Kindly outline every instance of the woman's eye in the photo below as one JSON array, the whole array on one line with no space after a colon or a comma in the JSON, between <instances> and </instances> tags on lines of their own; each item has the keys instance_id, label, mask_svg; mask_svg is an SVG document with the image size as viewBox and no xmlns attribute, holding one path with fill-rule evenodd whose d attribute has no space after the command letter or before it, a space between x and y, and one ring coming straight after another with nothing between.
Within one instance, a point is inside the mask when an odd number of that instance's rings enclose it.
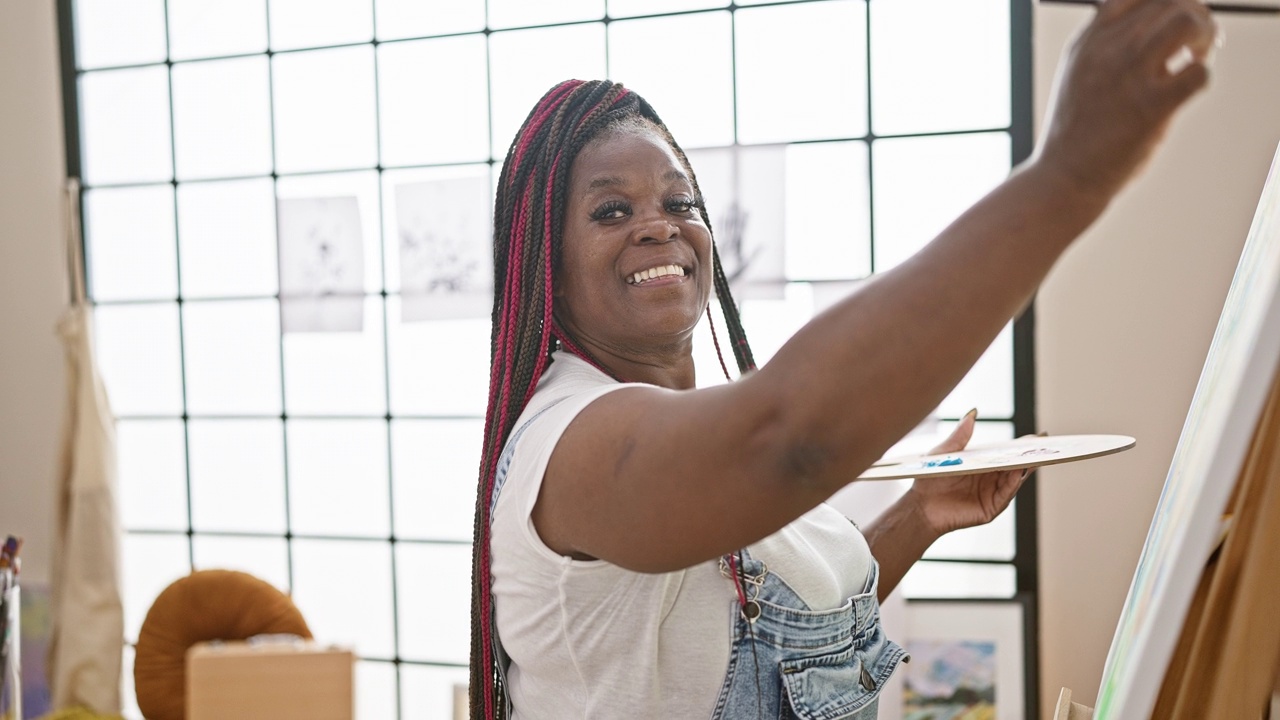
<instances>
[{"instance_id":1,"label":"woman's eye","mask_svg":"<svg viewBox=\"0 0 1280 720\"><path fill-rule=\"evenodd\" d=\"M620 219L624 217L630 212L630 209L625 203L615 202L604 204L596 209L591 216L593 220L607 220Z\"/></svg>"},{"instance_id":2,"label":"woman's eye","mask_svg":"<svg viewBox=\"0 0 1280 720\"><path fill-rule=\"evenodd\" d=\"M689 214L695 211L698 207L698 203L692 198L676 198L668 201L667 206L669 212L684 214Z\"/></svg>"}]
</instances>

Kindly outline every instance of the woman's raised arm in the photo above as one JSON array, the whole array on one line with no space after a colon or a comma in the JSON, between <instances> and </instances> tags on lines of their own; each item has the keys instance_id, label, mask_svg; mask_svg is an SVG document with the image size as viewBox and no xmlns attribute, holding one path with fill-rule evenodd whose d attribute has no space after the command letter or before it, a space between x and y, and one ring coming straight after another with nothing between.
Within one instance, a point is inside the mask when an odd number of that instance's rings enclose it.
<instances>
[{"instance_id":1,"label":"woman's raised arm","mask_svg":"<svg viewBox=\"0 0 1280 720\"><path fill-rule=\"evenodd\" d=\"M564 432L550 460L533 516L542 541L564 555L602 558L638 571L662 571L690 566L761 539L811 509L854 478L933 409L960 380L1006 323L1024 307L1061 253L1093 222L1151 154L1176 110L1208 81L1205 60L1217 32L1205 8L1195 0L1107 0L1069 51L1044 137L1033 158L943 231L928 247L807 323L761 370L729 385L691 392L632 387L609 393L585 408ZM1192 49L1193 62L1174 74L1166 62L1183 47Z\"/></svg>"}]
</instances>

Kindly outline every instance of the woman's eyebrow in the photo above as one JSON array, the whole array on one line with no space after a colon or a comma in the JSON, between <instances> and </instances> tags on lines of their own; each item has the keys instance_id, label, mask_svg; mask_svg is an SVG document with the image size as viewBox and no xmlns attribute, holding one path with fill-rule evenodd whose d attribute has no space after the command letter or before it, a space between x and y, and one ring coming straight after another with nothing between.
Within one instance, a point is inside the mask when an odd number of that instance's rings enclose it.
<instances>
[{"instance_id":1,"label":"woman's eyebrow","mask_svg":"<svg viewBox=\"0 0 1280 720\"><path fill-rule=\"evenodd\" d=\"M587 189L592 190L605 187L609 187L622 186L626 184L625 180L619 176L602 176L594 179L590 182Z\"/></svg>"},{"instance_id":2,"label":"woman's eyebrow","mask_svg":"<svg viewBox=\"0 0 1280 720\"><path fill-rule=\"evenodd\" d=\"M627 184L625 179L620 176L601 176L590 180L587 190L592 191L601 188L625 186ZM665 181L675 181L680 180L688 182L689 178L687 174L681 170L677 169L671 169L664 173L661 179Z\"/></svg>"}]
</instances>

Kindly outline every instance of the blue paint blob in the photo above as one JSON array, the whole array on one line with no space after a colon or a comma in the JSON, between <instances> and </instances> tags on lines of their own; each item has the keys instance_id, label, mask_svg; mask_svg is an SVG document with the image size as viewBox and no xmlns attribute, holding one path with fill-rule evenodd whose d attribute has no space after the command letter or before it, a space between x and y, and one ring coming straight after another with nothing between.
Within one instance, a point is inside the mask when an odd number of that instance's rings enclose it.
<instances>
[{"instance_id":1,"label":"blue paint blob","mask_svg":"<svg viewBox=\"0 0 1280 720\"><path fill-rule=\"evenodd\" d=\"M926 468L956 466L962 464L962 458L956 457L927 461L922 464L922 467Z\"/></svg>"}]
</instances>

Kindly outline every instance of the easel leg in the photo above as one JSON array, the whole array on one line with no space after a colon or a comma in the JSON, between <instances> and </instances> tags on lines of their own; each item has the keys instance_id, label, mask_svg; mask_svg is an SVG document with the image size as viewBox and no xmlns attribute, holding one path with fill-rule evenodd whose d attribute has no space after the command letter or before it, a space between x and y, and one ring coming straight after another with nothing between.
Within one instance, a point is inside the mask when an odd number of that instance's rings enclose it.
<instances>
[{"instance_id":1,"label":"easel leg","mask_svg":"<svg viewBox=\"0 0 1280 720\"><path fill-rule=\"evenodd\" d=\"M1072 691L1067 688L1062 688L1055 712L1053 720L1093 720L1093 709L1071 701Z\"/></svg>"}]
</instances>

